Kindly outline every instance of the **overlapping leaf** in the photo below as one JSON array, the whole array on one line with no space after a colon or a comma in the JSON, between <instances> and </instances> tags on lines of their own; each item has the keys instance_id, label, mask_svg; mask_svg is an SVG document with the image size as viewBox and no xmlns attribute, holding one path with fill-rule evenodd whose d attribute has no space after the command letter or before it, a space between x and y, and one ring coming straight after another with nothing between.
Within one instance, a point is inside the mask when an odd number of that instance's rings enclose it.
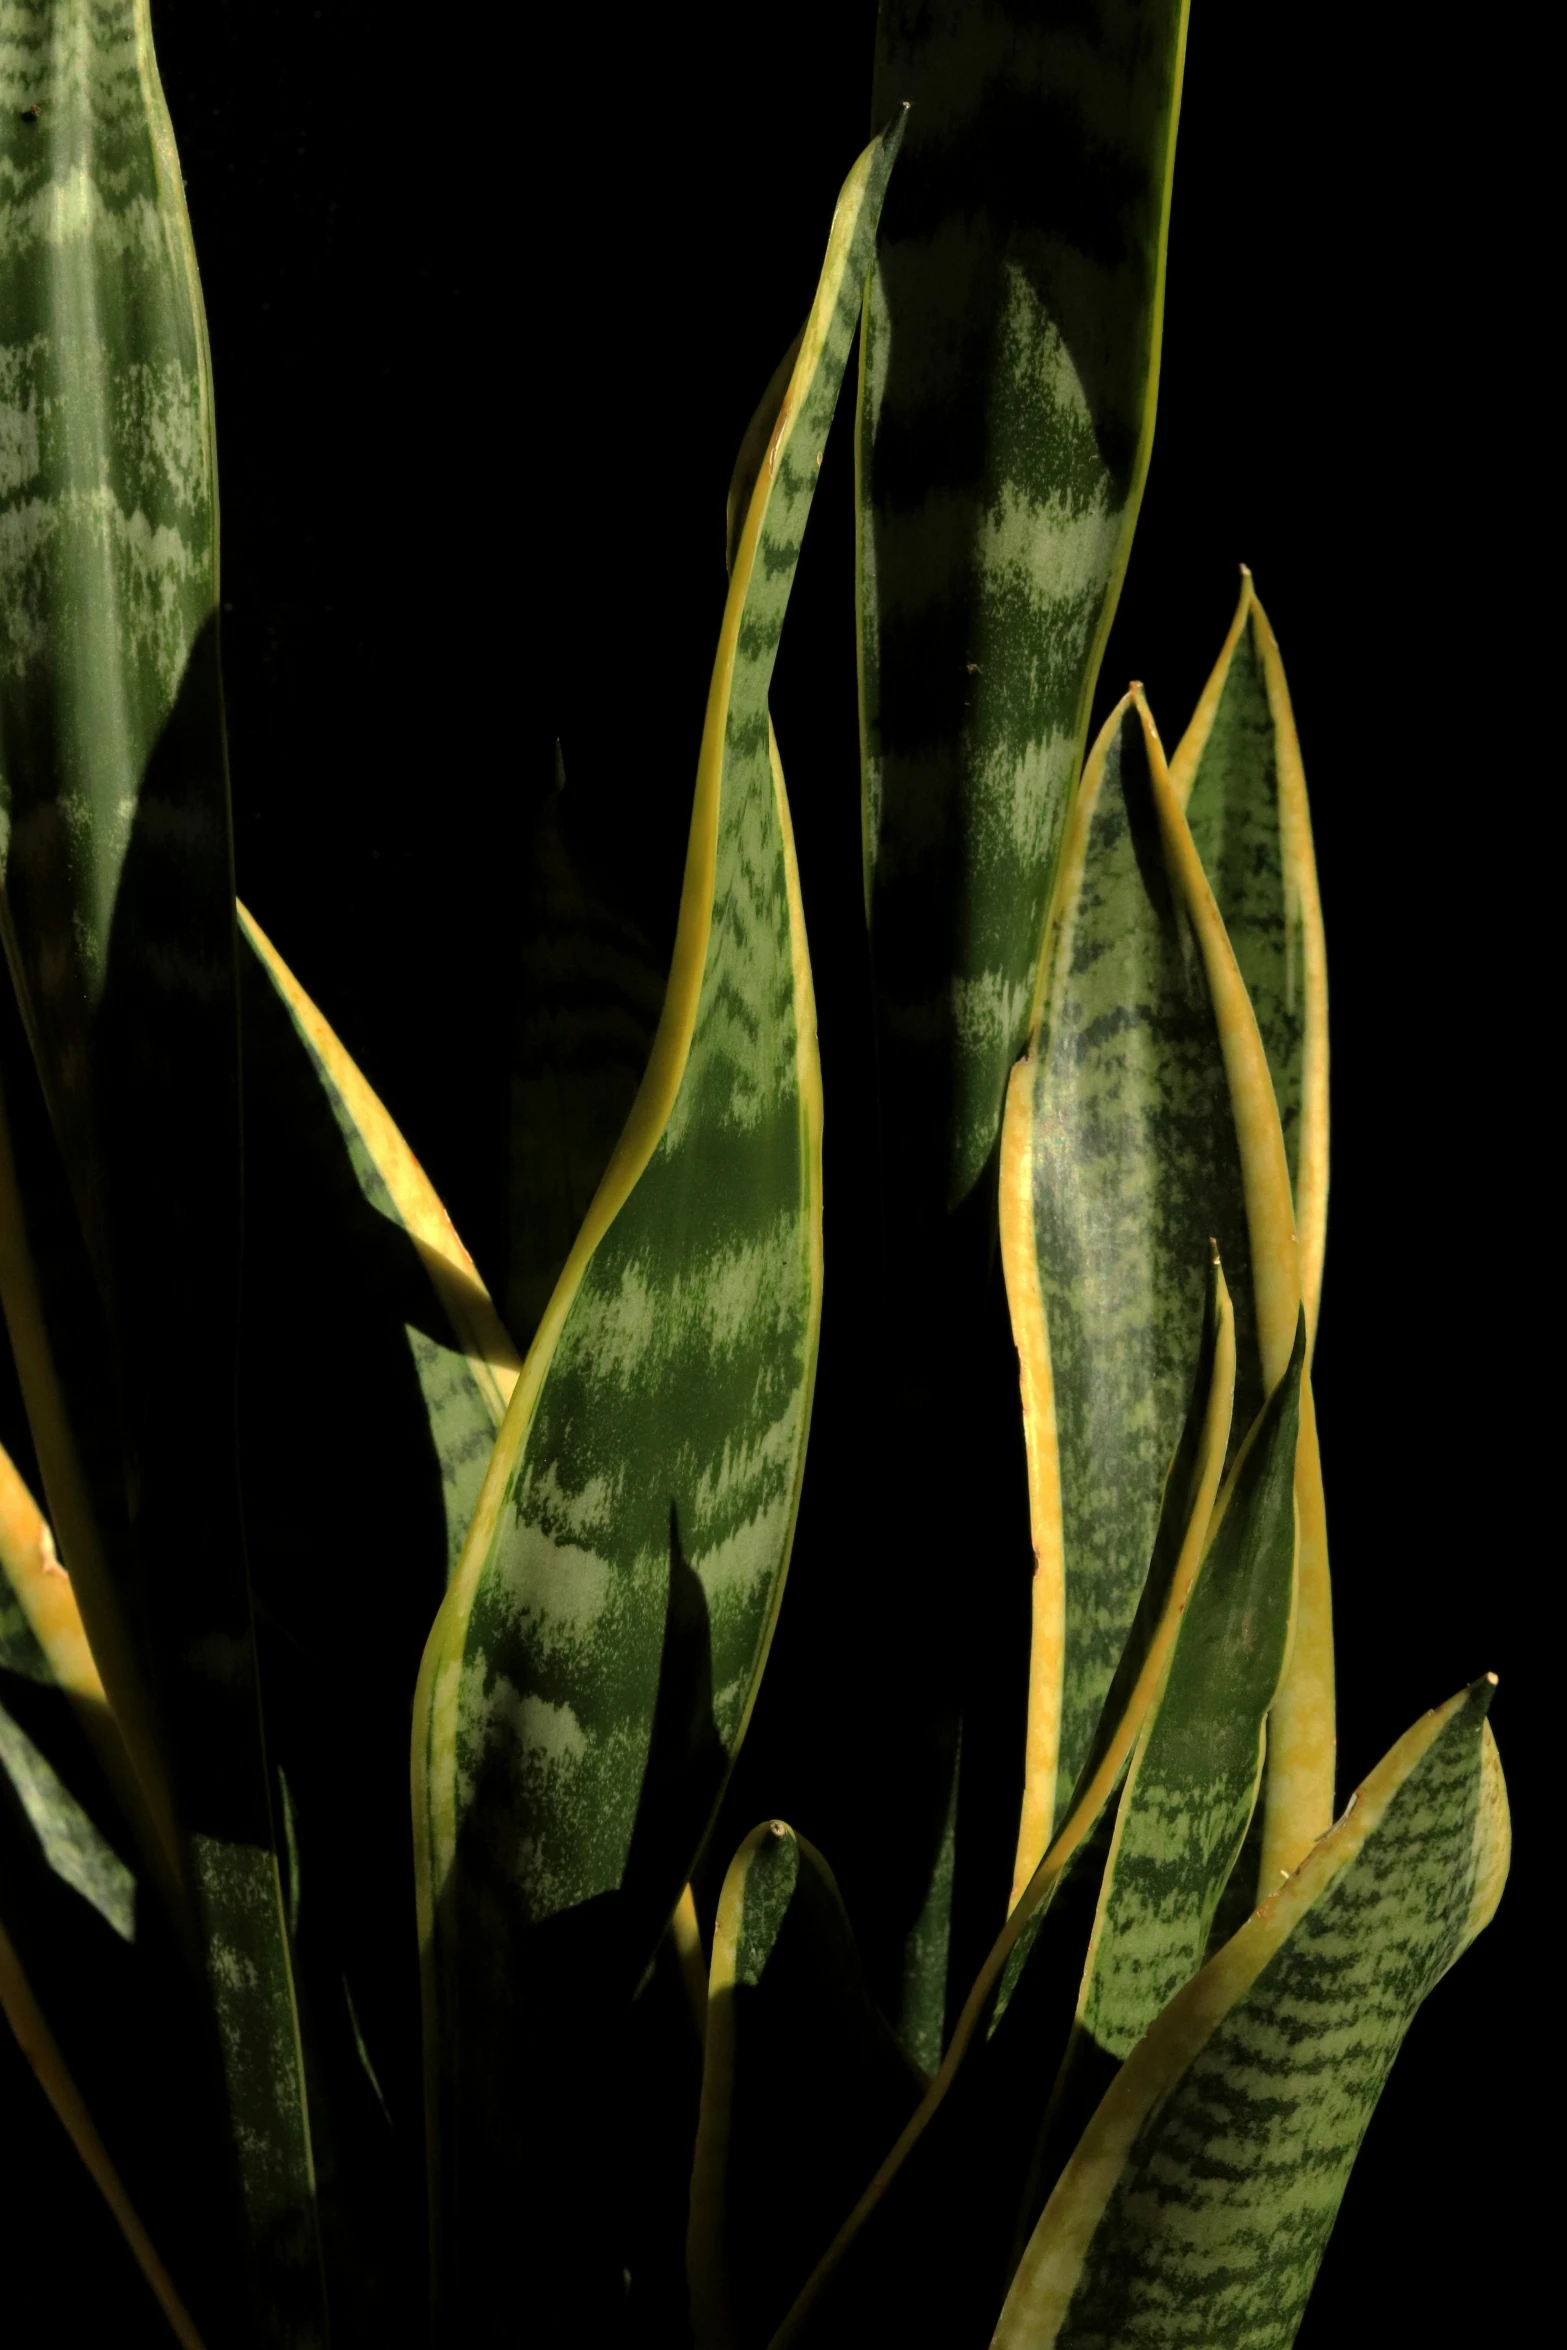
<instances>
[{"instance_id":1,"label":"overlapping leaf","mask_svg":"<svg viewBox=\"0 0 1567 2350\"><path fill-rule=\"evenodd\" d=\"M1415 1725L1363 1784L1342 1818L1290 1878L1169 2006L1117 2075L1050 2198L1028 2245L993 2338L997 2350L1165 2350L1172 2340L1289 2350L1362 2137L1406 2029L1422 1999L1495 1912L1508 1862L1507 1800L1485 1715L1493 1686L1487 1679Z\"/></svg>"},{"instance_id":2,"label":"overlapping leaf","mask_svg":"<svg viewBox=\"0 0 1567 2350\"><path fill-rule=\"evenodd\" d=\"M1169 1465L1193 1399L1209 1253L1216 1241L1237 1310L1237 1429L1247 1428L1263 1398L1244 1176L1221 1029L1157 739L1141 697L1128 697L1109 718L1085 770L1065 845L1038 1028L1010 1083L1003 1145L1002 1251L1022 1378L1035 1560L1027 1779L1014 1892L1030 1877L1083 1766L1148 1574Z\"/></svg>"},{"instance_id":3,"label":"overlapping leaf","mask_svg":"<svg viewBox=\"0 0 1567 2350\"><path fill-rule=\"evenodd\" d=\"M3 772L3 928L8 960L107 1314L115 1359L134 1548L82 1539L88 1514L49 1482L50 1507L132 1756L158 1739L183 1830L181 1850L221 2058L259 2324L264 2335L302 2343L325 2337L307 2122L262 1751L233 1445L239 1186L232 873L217 635L217 527L210 363L180 171L154 62L147 0L11 0L0 13L0 300L9 510L0 549L0 768ZM102 1557L136 1559L135 1589L102 1587Z\"/></svg>"},{"instance_id":4,"label":"overlapping leaf","mask_svg":"<svg viewBox=\"0 0 1567 2350\"><path fill-rule=\"evenodd\" d=\"M1328 1184L1328 1047L1325 943L1303 767L1279 647L1245 570L1238 606L1218 661L1170 766L1172 788L1182 804L1258 1022L1280 1118L1292 1190L1308 1348L1297 1497L1299 1546L1297 1620L1289 1667L1272 1715L1265 1791L1250 1885L1236 1888L1236 1916L1289 1872L1332 1820L1334 1807L1335 1710L1332 1611L1322 1474L1309 1366L1321 1293Z\"/></svg>"},{"instance_id":5,"label":"overlapping leaf","mask_svg":"<svg viewBox=\"0 0 1567 2350\"><path fill-rule=\"evenodd\" d=\"M809 975L786 805L765 700L795 564L901 124L866 151L841 195L818 294L755 490L733 571L704 736L680 921L664 1015L637 1104L539 1330L512 1401L469 1539L421 1667L414 1745L415 1809L444 2246L439 2286L447 2310L478 2307L500 2247L486 2235L532 2162L537 2240L558 2278L575 2212L563 2211L560 2149L544 2173L537 2150L541 2103L556 2129L590 2128L592 2100L549 2087L555 2000L630 1991L679 1894L749 1712L777 1612L803 1464L820 1302L820 1098ZM601 2246L570 2295L585 2325L619 2283ZM493 2086L510 2049L516 2067L503 2093Z\"/></svg>"},{"instance_id":6,"label":"overlapping leaf","mask_svg":"<svg viewBox=\"0 0 1567 2350\"><path fill-rule=\"evenodd\" d=\"M869 1997L836 1881L815 1848L780 1821L758 1826L741 1846L725 1880L715 1927L701 2116L693 2173L689 2262L697 2350L733 2350L767 2343L810 2269L914 2109L924 2086Z\"/></svg>"}]
</instances>

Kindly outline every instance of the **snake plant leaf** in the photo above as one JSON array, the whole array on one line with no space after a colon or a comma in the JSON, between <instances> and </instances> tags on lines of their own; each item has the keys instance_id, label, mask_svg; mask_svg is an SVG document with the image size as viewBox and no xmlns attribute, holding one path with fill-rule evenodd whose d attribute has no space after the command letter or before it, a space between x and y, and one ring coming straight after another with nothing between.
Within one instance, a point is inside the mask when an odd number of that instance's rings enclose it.
<instances>
[{"instance_id":1,"label":"snake plant leaf","mask_svg":"<svg viewBox=\"0 0 1567 2350\"><path fill-rule=\"evenodd\" d=\"M537 821L518 970L518 1003L511 1086L510 1256L506 1289L508 1322L523 1347L531 1342L630 1112L656 1033L666 975L661 960L593 850L590 810L565 783L563 762Z\"/></svg>"},{"instance_id":2,"label":"snake plant leaf","mask_svg":"<svg viewBox=\"0 0 1567 2350\"><path fill-rule=\"evenodd\" d=\"M1278 1104L1294 1198L1303 1295L1310 1330L1314 1333L1321 1289L1328 1182L1328 1048L1325 938L1303 767L1282 657L1248 570L1243 567L1238 610L1188 729L1170 760L1170 780L1187 819L1258 1020Z\"/></svg>"},{"instance_id":3,"label":"snake plant leaf","mask_svg":"<svg viewBox=\"0 0 1567 2350\"><path fill-rule=\"evenodd\" d=\"M1120 1802L1079 2008L1081 2030L1118 2059L1127 2056L1165 2004L1201 1965L1211 1919L1248 1827L1259 1786L1266 1721L1285 1660L1291 1627L1295 1583L1294 1474L1304 1342L1303 1320L1296 1356L1250 1436L1181 1623L1164 1682L1144 1724Z\"/></svg>"},{"instance_id":4,"label":"snake plant leaf","mask_svg":"<svg viewBox=\"0 0 1567 2350\"><path fill-rule=\"evenodd\" d=\"M874 104L913 101L908 158L890 205L866 306L860 421L860 546L865 856L890 1114L908 1116L891 1137L905 1214L937 1216L969 1195L995 1149L1008 1073L1026 1037L1053 870L1148 465L1159 360L1168 211L1187 17L1185 0L978 10L955 0L892 0L879 11Z\"/></svg>"},{"instance_id":5,"label":"snake plant leaf","mask_svg":"<svg viewBox=\"0 0 1567 2350\"><path fill-rule=\"evenodd\" d=\"M512 2222L499 2222L541 2127L585 2127L582 2096L547 2087L560 2000L581 1996L591 1977L612 2006L635 1986L679 1898L749 1714L779 1605L803 1467L821 1303L820 1083L809 969L788 811L766 703L771 671L823 447L852 337L901 120L866 150L843 188L801 349L758 478L732 574L708 706L674 956L660 1029L635 1107L538 1331L508 1411L463 1556L430 1637L419 1676L413 1748L415 1831L431 2076L432 2144L441 2168L437 2292L447 2310L478 2306ZM544 2262L582 2234L559 2144L553 2143L530 2222ZM495 2092L499 2049L518 2046L523 2091ZM577 2310L593 2308L586 2279L574 2286ZM614 2262L599 2248L605 2292Z\"/></svg>"},{"instance_id":6,"label":"snake plant leaf","mask_svg":"<svg viewBox=\"0 0 1567 2350\"><path fill-rule=\"evenodd\" d=\"M1092 1866L1097 1831L1164 1679L1207 1542L1231 1430L1236 1360L1234 1316L1221 1268L1214 1264L1202 1359L1207 1385L1182 1438L1167 1489L1158 1561L1157 1611L1139 1618L1128 1646L1127 1675L1116 1680L1117 1713L1102 1729L1070 1811L978 1972L934 2081L807 2281L775 2339L775 2350L800 2342L821 2350L901 2331L957 2341L992 2319L1007 2280L1013 2212L1022 2195L1065 2037L1046 1956L1056 1899ZM940 2264L910 2263L906 2247L930 2237L948 2247Z\"/></svg>"},{"instance_id":7,"label":"snake plant leaf","mask_svg":"<svg viewBox=\"0 0 1567 2350\"><path fill-rule=\"evenodd\" d=\"M1189 897L1169 837L1180 821L1161 792L1163 755L1146 707L1134 693L1110 715L1085 768L1064 847L1038 1026L1010 1081L1002 1147L1001 1250L1021 1374L1035 1560L1026 1778L1013 1895L1028 1881L1077 1782L1138 1606L1160 1522L1165 1481L1197 1383L1209 1258L1216 1241L1236 1307L1236 1429L1247 1428L1263 1402L1244 1180L1219 1021Z\"/></svg>"},{"instance_id":8,"label":"snake plant leaf","mask_svg":"<svg viewBox=\"0 0 1567 2350\"><path fill-rule=\"evenodd\" d=\"M1169 769L1255 1011L1273 1082L1291 1178L1308 1340L1314 1339L1322 1280L1328 1185L1328 1039L1325 941L1303 766L1282 659L1271 627L1245 570L1232 628ZM1238 1891L1238 1913L1287 1874L1333 1817L1335 1721L1331 1594L1322 1478L1314 1405L1308 1384L1303 1403L1300 1474L1298 1618L1290 1665L1272 1717L1256 1883Z\"/></svg>"},{"instance_id":9,"label":"snake plant leaf","mask_svg":"<svg viewBox=\"0 0 1567 2350\"><path fill-rule=\"evenodd\" d=\"M329 1200L338 1210L331 1236L340 1279L368 1323L382 1310L402 1319L441 1478L448 1567L454 1566L474 1511L493 1444L522 1361L429 1180L385 1109L325 1019L249 912L239 907L241 935L287 1015L295 1067L280 1067L286 1054L273 1049L276 1023L264 1024L253 992L247 998L247 1095L254 1063L270 1097L255 1106L298 1131L310 1123L299 1089L306 1070L330 1111L357 1197L312 1158L307 1195L325 1217Z\"/></svg>"},{"instance_id":10,"label":"snake plant leaf","mask_svg":"<svg viewBox=\"0 0 1567 2350\"><path fill-rule=\"evenodd\" d=\"M217 512L210 360L179 166L154 59L147 0L61 0L28 8L13 0L0 12L0 303L8 510L0 551L0 932L109 1320L133 1513L135 1588L115 1593L150 1701L182 1831L182 1858L230 2115L230 2147L251 2270L248 2291L263 2339L325 2339L308 2127L263 1754L233 1437L240 1210L233 884L218 638ZM50 1491L51 1512L92 1625L94 1562Z\"/></svg>"},{"instance_id":11,"label":"snake plant leaf","mask_svg":"<svg viewBox=\"0 0 1567 2350\"><path fill-rule=\"evenodd\" d=\"M1174 2341L1289 2350L1362 2137L1405 2032L1421 2001L1493 1915L1507 1870L1509 1839L1504 1783L1486 1717L1494 1683L1488 1677L1415 1725L1364 1782L1342 1817L1294 1873L1167 2008L1118 2073L1061 2176L1030 2239L992 2339L995 2350L1161 2350Z\"/></svg>"},{"instance_id":12,"label":"snake plant leaf","mask_svg":"<svg viewBox=\"0 0 1567 2350\"><path fill-rule=\"evenodd\" d=\"M696 2350L763 2350L811 2267L914 2109L924 2087L869 1995L836 1881L818 1851L781 1821L769 1821L746 1837L724 1880L715 1926L701 2109L693 2170L688 2262Z\"/></svg>"}]
</instances>

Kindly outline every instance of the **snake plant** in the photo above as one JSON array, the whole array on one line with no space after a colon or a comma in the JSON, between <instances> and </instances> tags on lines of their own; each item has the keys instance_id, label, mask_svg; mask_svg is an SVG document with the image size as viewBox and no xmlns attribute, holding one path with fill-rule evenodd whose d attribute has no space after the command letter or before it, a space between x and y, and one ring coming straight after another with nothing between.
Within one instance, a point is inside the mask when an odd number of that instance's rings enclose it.
<instances>
[{"instance_id":1,"label":"snake plant","mask_svg":"<svg viewBox=\"0 0 1567 2350\"><path fill-rule=\"evenodd\" d=\"M1495 1911L1508 1860L1487 1674L1420 1719L1340 1803L1326 1506L1312 1382L1328 1205L1327 963L1304 772L1280 650L1249 575L1188 728L1168 756L1139 686L1092 721L1152 446L1186 0L882 0L869 144L844 178L810 305L743 437L727 498L727 574L670 953L628 909L567 777L541 800L514 966L509 1262L497 1305L390 1114L234 884L222 683L214 397L195 253L144 0L0 0L0 1294L9 1342L0 1457L0 2008L129 2252L124 2320L194 2344L666 2342L713 2350L912 2340L1010 2350L1290 2344L1371 2113L1415 2009ZM803 881L769 690L829 434L853 429L866 1005L824 1092ZM668 456L630 440L619 458L646 485ZM856 1145L823 1158L838 1087ZM637 626L664 625L650 557ZM833 422L857 349L855 420Z\"/></svg>"}]
</instances>

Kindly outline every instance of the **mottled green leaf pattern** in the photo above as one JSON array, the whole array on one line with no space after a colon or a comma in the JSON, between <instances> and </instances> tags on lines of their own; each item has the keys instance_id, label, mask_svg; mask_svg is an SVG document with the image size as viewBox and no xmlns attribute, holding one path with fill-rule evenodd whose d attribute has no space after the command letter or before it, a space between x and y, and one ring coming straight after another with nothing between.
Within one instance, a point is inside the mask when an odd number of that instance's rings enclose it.
<instances>
[{"instance_id":1,"label":"mottled green leaf pattern","mask_svg":"<svg viewBox=\"0 0 1567 2350\"><path fill-rule=\"evenodd\" d=\"M875 106L913 101L908 156L894 191L867 301L861 408L861 601L865 852L893 1145L902 1176L900 1212L918 1221L965 1198L994 1150L1008 1072L1025 1039L1052 873L1146 471L1158 366L1166 226L1186 22L1185 0L1096 0L1086 9L892 0L879 11Z\"/></svg>"},{"instance_id":2,"label":"mottled green leaf pattern","mask_svg":"<svg viewBox=\"0 0 1567 2350\"><path fill-rule=\"evenodd\" d=\"M808 2271L916 2105L923 2085L869 1997L836 1882L819 1853L782 1822L772 1820L747 1837L726 1876L716 1923L701 2114L694 2168L688 2259L697 2350L767 2344Z\"/></svg>"},{"instance_id":3,"label":"mottled green leaf pattern","mask_svg":"<svg viewBox=\"0 0 1567 2350\"><path fill-rule=\"evenodd\" d=\"M1184 1615L1160 1693L1139 1739L1119 1808L1078 2009L1081 2030L1117 2059L1127 2055L1175 1992L1199 1970L1214 1911L1251 1819L1262 1765L1265 1720L1287 1652L1294 1587L1294 1473L1304 1326L1295 1360L1252 1435Z\"/></svg>"},{"instance_id":4,"label":"mottled green leaf pattern","mask_svg":"<svg viewBox=\"0 0 1567 2350\"><path fill-rule=\"evenodd\" d=\"M1224 650L1169 768L1257 1017L1274 1087L1295 1198L1308 1322L1314 1327L1320 1288L1327 1191L1327 995L1322 920L1303 771L1279 649L1248 573L1244 571L1240 601Z\"/></svg>"},{"instance_id":5,"label":"mottled green leaf pattern","mask_svg":"<svg viewBox=\"0 0 1567 2350\"><path fill-rule=\"evenodd\" d=\"M1342 1818L1287 1882L1166 2010L1117 2076L1050 2199L1029 2244L993 2339L997 2350L1289 2350L1363 2134L1406 2030L1422 2000L1493 1913L1507 1872L1506 1794L1485 1717L1493 1686L1485 1680L1415 1726L1365 1783Z\"/></svg>"},{"instance_id":6,"label":"mottled green leaf pattern","mask_svg":"<svg viewBox=\"0 0 1567 2350\"><path fill-rule=\"evenodd\" d=\"M1154 789L1162 754L1141 699L1128 698L1108 720L1083 777L1063 858L1039 1028L1010 1086L1002 1166L1002 1249L1023 1380L1036 1563L1027 1802L1015 1890L1027 1879L1078 1779L1136 1611L1153 1552L1169 1467L1195 1395L1211 1249L1216 1240L1233 1298L1238 1341L1234 1427L1246 1428L1262 1400L1242 1168L1219 1025L1186 891L1170 851L1171 810Z\"/></svg>"}]
</instances>

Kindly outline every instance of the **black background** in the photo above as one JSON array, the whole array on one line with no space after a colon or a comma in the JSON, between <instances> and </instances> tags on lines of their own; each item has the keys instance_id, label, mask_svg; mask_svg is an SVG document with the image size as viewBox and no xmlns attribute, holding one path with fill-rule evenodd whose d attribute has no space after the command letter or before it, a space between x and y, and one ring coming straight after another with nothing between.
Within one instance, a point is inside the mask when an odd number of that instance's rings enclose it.
<instances>
[{"instance_id":1,"label":"black background","mask_svg":"<svg viewBox=\"0 0 1567 2350\"><path fill-rule=\"evenodd\" d=\"M1194 0L1171 240L1161 408L1147 498L1100 701L1140 676L1172 745L1214 658L1247 560L1284 648L1312 791L1333 985L1334 1182L1317 1383L1334 1554L1345 1790L1421 1710L1489 1667L1518 1830L1517 1874L1495 1925L1422 2012L1370 2132L1300 2342L1459 2341L1487 2320L1513 2339L1523 2314L1533 2158L1516 2134L1544 2062L1555 1967L1539 1983L1543 1802L1526 1758L1539 1750L1545 1593L1557 1570L1548 1379L1556 1285L1545 1024L1537 1017L1547 864L1540 809L1557 788L1528 575L1539 507L1542 350L1515 245L1529 208L1507 129L1525 68L1485 44L1412 50L1402 12L1309 12ZM557 739L656 926L672 929L706 680L723 597L723 499L738 436L808 301L836 186L868 130L872 5L730 12L720 28L682 12L481 12L403 20L385 6L154 0L155 32L187 181L214 347L222 472L224 634L240 890L392 1107L492 1282L504 1264L505 1062L525 841ZM836 926L858 897L848 402L826 469L775 690L818 970L831 1137ZM37 2228L68 2226L79 2276L109 2286L125 2256L79 2200L51 2118L7 2056L28 2123Z\"/></svg>"}]
</instances>

